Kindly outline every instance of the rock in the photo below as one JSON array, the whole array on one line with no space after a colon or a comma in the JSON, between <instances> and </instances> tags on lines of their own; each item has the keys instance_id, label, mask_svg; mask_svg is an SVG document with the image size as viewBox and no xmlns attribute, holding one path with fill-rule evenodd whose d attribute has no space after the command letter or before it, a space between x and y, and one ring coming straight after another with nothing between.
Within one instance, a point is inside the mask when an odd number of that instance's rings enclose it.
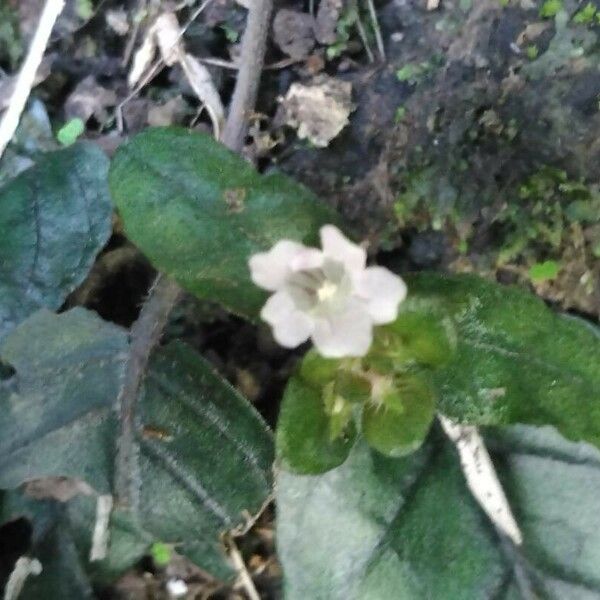
<instances>
[{"instance_id":1,"label":"rock","mask_svg":"<svg viewBox=\"0 0 600 600\"><path fill-rule=\"evenodd\" d=\"M314 30L315 22L313 17L309 14L287 9L280 9L276 15L273 24L274 41L282 52L295 59L306 58L315 45L315 35Z\"/></svg>"},{"instance_id":2,"label":"rock","mask_svg":"<svg viewBox=\"0 0 600 600\"><path fill-rule=\"evenodd\" d=\"M322 0L319 5L316 18L315 29L315 35L317 40L320 44L327 45L335 43L337 39L337 26L344 4L343 0Z\"/></svg>"},{"instance_id":3,"label":"rock","mask_svg":"<svg viewBox=\"0 0 600 600\"><path fill-rule=\"evenodd\" d=\"M318 75L309 84L293 83L283 101L286 124L297 129L299 139L307 139L317 147L326 147L332 139L336 137L348 122L349 115L354 107L351 101L352 86L350 82L340 80L324 75Z\"/></svg>"}]
</instances>

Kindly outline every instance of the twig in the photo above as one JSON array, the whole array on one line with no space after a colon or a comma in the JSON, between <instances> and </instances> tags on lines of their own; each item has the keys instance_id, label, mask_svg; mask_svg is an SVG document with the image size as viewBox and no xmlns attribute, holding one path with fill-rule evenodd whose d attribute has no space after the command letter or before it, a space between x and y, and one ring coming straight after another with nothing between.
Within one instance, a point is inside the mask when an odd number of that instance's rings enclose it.
<instances>
[{"instance_id":1,"label":"twig","mask_svg":"<svg viewBox=\"0 0 600 600\"><path fill-rule=\"evenodd\" d=\"M197 59L199 62L213 66L236 71L240 69L239 63L211 57L202 57ZM264 66L262 71L279 70L305 61L305 58L285 58L275 62Z\"/></svg>"},{"instance_id":2,"label":"twig","mask_svg":"<svg viewBox=\"0 0 600 600\"><path fill-rule=\"evenodd\" d=\"M459 454L462 468L469 488L481 507L498 530L505 535L517 546L522 545L522 535L514 517L503 489L499 481L492 462L483 440L476 427L459 424L439 413L438 418L446 434L455 445Z\"/></svg>"},{"instance_id":3,"label":"twig","mask_svg":"<svg viewBox=\"0 0 600 600\"><path fill-rule=\"evenodd\" d=\"M118 505L136 510L138 497L137 482L137 448L135 443L134 422L136 404L151 352L158 343L170 312L181 291L178 285L164 276L159 275L150 291L149 296L143 306L138 319L131 328L129 353L125 369L124 380L118 399L121 429L118 443L115 470L115 495Z\"/></svg>"},{"instance_id":4,"label":"twig","mask_svg":"<svg viewBox=\"0 0 600 600\"><path fill-rule=\"evenodd\" d=\"M360 17L357 10L357 17L356 24L358 32L368 57L369 62L372 63L376 61L369 43L364 26Z\"/></svg>"},{"instance_id":5,"label":"twig","mask_svg":"<svg viewBox=\"0 0 600 600\"><path fill-rule=\"evenodd\" d=\"M45 5L27 55L20 72L7 109L0 123L0 158L16 131L22 113L30 94L38 68L42 60L54 25L64 6L66 0L46 0Z\"/></svg>"},{"instance_id":6,"label":"twig","mask_svg":"<svg viewBox=\"0 0 600 600\"><path fill-rule=\"evenodd\" d=\"M238 574L239 585L243 588L250 600L260 600L260 596L249 573L242 556L233 539L227 539L227 544L229 548L229 556L234 567Z\"/></svg>"},{"instance_id":7,"label":"twig","mask_svg":"<svg viewBox=\"0 0 600 600\"><path fill-rule=\"evenodd\" d=\"M267 36L273 4L272 0L253 0L249 12L246 27L241 44L241 58L238 76L231 103L228 117L222 137L222 142L233 151L238 152L242 149L248 129L248 119L255 105L264 58Z\"/></svg>"},{"instance_id":8,"label":"twig","mask_svg":"<svg viewBox=\"0 0 600 600\"><path fill-rule=\"evenodd\" d=\"M90 562L102 560L106 557L109 539L109 527L110 517L113 505L113 497L110 494L106 495L99 495L97 499L96 512L96 517L93 531L91 548L89 558Z\"/></svg>"},{"instance_id":9,"label":"twig","mask_svg":"<svg viewBox=\"0 0 600 600\"><path fill-rule=\"evenodd\" d=\"M17 560L13 570L10 575L5 587L3 596L4 600L16 600L20 594L27 579L30 575L39 575L42 571L42 564L36 559L23 556Z\"/></svg>"},{"instance_id":10,"label":"twig","mask_svg":"<svg viewBox=\"0 0 600 600\"><path fill-rule=\"evenodd\" d=\"M124 68L129 64L137 39L142 20L140 17L142 12L146 7L146 0L138 0L138 2L134 15L132 32L131 31L126 44L123 58L121 63Z\"/></svg>"},{"instance_id":11,"label":"twig","mask_svg":"<svg viewBox=\"0 0 600 600\"><path fill-rule=\"evenodd\" d=\"M381 60L385 61L386 57L384 45L382 36L377 16L374 5L373 0L367 0L367 4L371 19L373 29L377 45Z\"/></svg>"}]
</instances>

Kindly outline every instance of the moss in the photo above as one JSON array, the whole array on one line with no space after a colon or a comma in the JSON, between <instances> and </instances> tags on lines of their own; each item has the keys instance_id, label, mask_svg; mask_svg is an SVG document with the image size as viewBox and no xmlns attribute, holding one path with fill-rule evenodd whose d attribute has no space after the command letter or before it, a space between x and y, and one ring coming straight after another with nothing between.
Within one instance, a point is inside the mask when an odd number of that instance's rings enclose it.
<instances>
[{"instance_id":1,"label":"moss","mask_svg":"<svg viewBox=\"0 0 600 600\"><path fill-rule=\"evenodd\" d=\"M15 11L4 3L0 3L0 63L4 64L8 69L13 70L16 66L22 54L22 47L18 27L18 21Z\"/></svg>"},{"instance_id":2,"label":"moss","mask_svg":"<svg viewBox=\"0 0 600 600\"><path fill-rule=\"evenodd\" d=\"M562 10L563 6L562 0L545 0L540 9L539 13L540 17L545 18L553 18Z\"/></svg>"},{"instance_id":3,"label":"moss","mask_svg":"<svg viewBox=\"0 0 600 600\"><path fill-rule=\"evenodd\" d=\"M448 178L443 176L435 167L425 166L406 172L403 177L401 190L394 205L394 211L400 227L415 227L419 229L430 228L441 230L447 222L454 224L458 221L457 202L457 190L453 187Z\"/></svg>"},{"instance_id":4,"label":"moss","mask_svg":"<svg viewBox=\"0 0 600 600\"><path fill-rule=\"evenodd\" d=\"M515 260L520 256L530 261L541 255L559 255L566 234L571 224L589 225L600 222L600 194L597 186L587 184L582 181L570 179L565 171L548 166L544 166L529 176L508 200L495 219L504 226L502 244L498 256L498 263L502 264Z\"/></svg>"},{"instance_id":5,"label":"moss","mask_svg":"<svg viewBox=\"0 0 600 600\"><path fill-rule=\"evenodd\" d=\"M596 7L592 2L588 2L582 9L577 12L573 18L573 22L579 24L583 24L587 25L594 24L598 19L598 13Z\"/></svg>"}]
</instances>

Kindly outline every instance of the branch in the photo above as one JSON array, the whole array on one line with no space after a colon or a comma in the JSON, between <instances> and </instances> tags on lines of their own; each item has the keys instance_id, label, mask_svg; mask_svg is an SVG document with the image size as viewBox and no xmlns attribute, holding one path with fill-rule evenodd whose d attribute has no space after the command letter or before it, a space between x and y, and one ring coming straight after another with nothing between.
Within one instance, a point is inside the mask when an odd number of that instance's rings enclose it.
<instances>
[{"instance_id":1,"label":"branch","mask_svg":"<svg viewBox=\"0 0 600 600\"><path fill-rule=\"evenodd\" d=\"M272 0L253 0L250 6L247 23L241 46L241 56L238 76L231 103L227 120L221 142L235 152L239 152L242 148L248 129L248 120L255 106L266 47L266 43L273 3Z\"/></svg>"},{"instance_id":2,"label":"branch","mask_svg":"<svg viewBox=\"0 0 600 600\"><path fill-rule=\"evenodd\" d=\"M498 530L505 535L517 546L522 545L522 535L514 517L503 489L499 481L492 462L483 440L476 427L456 423L443 415L439 414L438 418L446 434L455 445L459 454L462 468L469 488L481 507Z\"/></svg>"},{"instance_id":3,"label":"branch","mask_svg":"<svg viewBox=\"0 0 600 600\"><path fill-rule=\"evenodd\" d=\"M36 73L42 61L53 27L65 4L65 0L46 0L45 5L27 55L19 74L6 111L0 123L0 158L11 140L18 126L21 115L31 92L35 79Z\"/></svg>"},{"instance_id":4,"label":"branch","mask_svg":"<svg viewBox=\"0 0 600 600\"><path fill-rule=\"evenodd\" d=\"M126 366L124 383L118 398L120 408L121 428L116 457L114 491L120 506L136 509L138 490L137 486L138 462L137 447L135 441L134 423L136 403L146 371L151 352L158 343L171 311L181 291L177 284L160 274L151 289L137 319L130 331L130 348ZM266 46L266 39L273 0L255 0L251 5L246 29L242 43L242 57L231 106L223 137L223 143L236 153L242 149L248 125L247 118L254 109Z\"/></svg>"}]
</instances>

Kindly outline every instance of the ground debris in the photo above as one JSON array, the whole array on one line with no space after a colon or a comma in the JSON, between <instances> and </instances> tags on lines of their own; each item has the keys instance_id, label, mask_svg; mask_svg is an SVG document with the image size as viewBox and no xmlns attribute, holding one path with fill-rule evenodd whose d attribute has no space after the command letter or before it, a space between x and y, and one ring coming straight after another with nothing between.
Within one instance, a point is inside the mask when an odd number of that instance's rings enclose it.
<instances>
[{"instance_id":1,"label":"ground debris","mask_svg":"<svg viewBox=\"0 0 600 600\"><path fill-rule=\"evenodd\" d=\"M318 42L322 44L327 45L335 43L337 39L337 27L340 16L344 8L344 0L322 0L319 5L316 17L315 28L315 36Z\"/></svg>"},{"instance_id":2,"label":"ground debris","mask_svg":"<svg viewBox=\"0 0 600 600\"><path fill-rule=\"evenodd\" d=\"M296 129L300 139L307 139L317 147L326 147L340 132L349 122L348 118L354 107L351 100L352 84L349 82L323 75L318 75L309 84L293 83L282 102L285 113L286 124Z\"/></svg>"},{"instance_id":3,"label":"ground debris","mask_svg":"<svg viewBox=\"0 0 600 600\"><path fill-rule=\"evenodd\" d=\"M225 111L218 91L207 68L191 54L186 52L182 39L182 33L175 13L165 12L160 15L149 29L140 48L136 52L128 80L130 87L143 86L145 74L152 73L155 69L153 61L158 48L162 60L168 67L179 63L191 88L208 112L214 128L215 137L219 139L225 118Z\"/></svg>"},{"instance_id":4,"label":"ground debris","mask_svg":"<svg viewBox=\"0 0 600 600\"><path fill-rule=\"evenodd\" d=\"M65 102L65 115L67 119L79 118L85 123L93 115L99 123L103 123L107 120L108 116L105 109L116 105L117 101L117 97L115 92L100 85L97 81L94 76L90 75L78 83Z\"/></svg>"},{"instance_id":5,"label":"ground debris","mask_svg":"<svg viewBox=\"0 0 600 600\"><path fill-rule=\"evenodd\" d=\"M280 50L292 58L299 59L306 58L315 45L315 19L309 14L287 9L280 9L274 18L273 27L274 41Z\"/></svg>"}]
</instances>

